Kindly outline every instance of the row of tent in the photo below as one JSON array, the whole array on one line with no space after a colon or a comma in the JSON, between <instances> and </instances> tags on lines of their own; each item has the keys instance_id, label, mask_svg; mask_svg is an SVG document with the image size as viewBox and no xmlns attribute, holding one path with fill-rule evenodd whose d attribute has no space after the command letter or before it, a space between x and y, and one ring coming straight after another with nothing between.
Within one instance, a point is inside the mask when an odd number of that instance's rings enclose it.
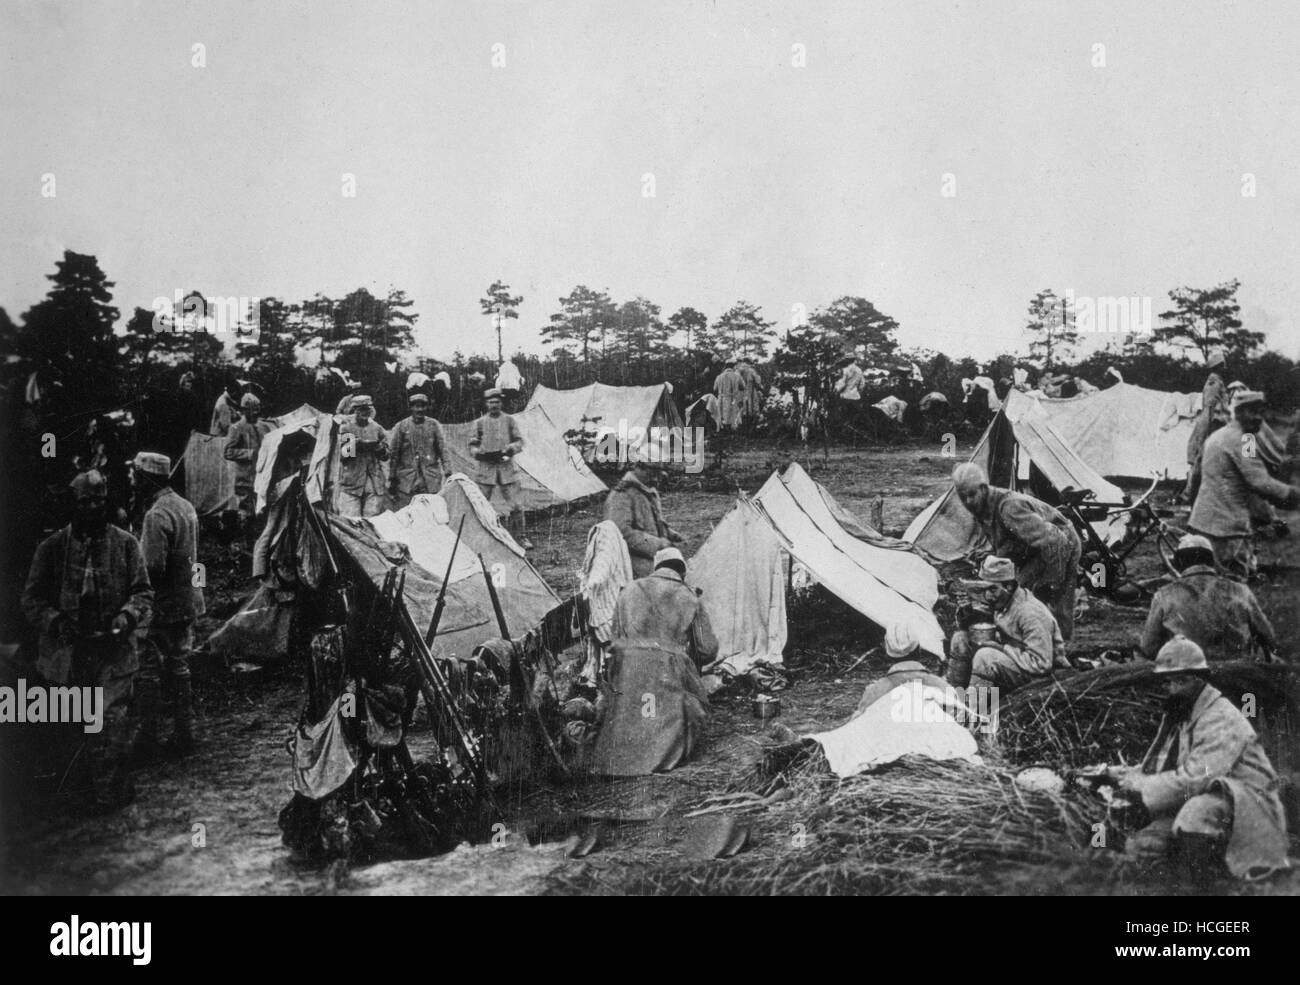
<instances>
[{"instance_id":1,"label":"row of tent","mask_svg":"<svg viewBox=\"0 0 1300 985\"><path fill-rule=\"evenodd\" d=\"M582 429L584 421L598 421L591 429L598 438L605 433L633 432L644 436L654 428L669 429L683 425L668 385L621 387L594 384L574 390L555 390L539 385L524 410L513 415L524 438L524 451L515 459L520 472L520 497L524 510L535 511L569 504L603 493L606 487L592 471L579 450L565 440L565 431ZM234 464L224 459L225 438L193 431L183 457L186 496L202 517L236 508ZM273 427L259 456L257 486L263 507L279 455L279 443L315 424L322 412L306 404L280 417L269 419ZM468 448L474 433L474 422L442 424L453 471L472 475L474 463Z\"/></svg>"},{"instance_id":2,"label":"row of tent","mask_svg":"<svg viewBox=\"0 0 1300 985\"><path fill-rule=\"evenodd\" d=\"M981 545L975 527L949 490L918 516L901 540L887 537L855 518L796 464L772 475L752 497L742 495L688 564L688 582L701 589L725 661L738 673L761 661L779 663L787 642L786 593L794 565L880 627L905 620L926 652L943 653L943 632L933 612L939 590L936 563L965 556ZM1184 449L1199 399L1121 384L1099 393L1061 400L1031 397L1014 390L977 445L972 459L984 465L995 485L1090 489L1101 502L1120 502L1123 492L1104 476L1147 478L1155 468L1167 479L1185 476ZM408 508L362 521L326 513L330 535L378 586L389 564L406 564L408 604L417 620L430 612L454 540L453 527L464 517L468 551L452 569L448 616L437 648L442 656L468 656L474 645L496 634L495 620L483 582L483 564L507 572L502 602L513 631L527 631L560 601L500 525L475 483L459 472L448 480L441 495L417 497ZM598 416L605 427L629 413L644 426L672 426L671 401L661 388L617 388L596 386L577 391L541 391L518 416L528 446L518 462L531 481L531 509L584 498L605 489L562 433ZM337 419L302 407L285 418L264 446L257 477L258 498L275 513L285 490L303 475L307 502L327 502L337 467ZM284 603L271 582L213 638L213 649L269 658L285 649L264 639L270 628L285 626ZM469 424L447 425L455 466L468 463ZM271 573L276 565L260 555L254 573ZM204 500L202 488L195 503L221 503L218 492ZM204 474L191 477L187 452L187 489ZM616 389L661 392L621 395Z\"/></svg>"}]
</instances>

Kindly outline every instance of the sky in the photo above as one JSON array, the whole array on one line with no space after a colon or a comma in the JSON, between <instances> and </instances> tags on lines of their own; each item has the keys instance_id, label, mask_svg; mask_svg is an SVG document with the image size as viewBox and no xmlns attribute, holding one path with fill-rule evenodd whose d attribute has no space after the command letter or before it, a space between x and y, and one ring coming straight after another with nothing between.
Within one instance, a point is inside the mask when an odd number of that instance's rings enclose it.
<instances>
[{"instance_id":1,"label":"sky","mask_svg":"<svg viewBox=\"0 0 1300 985\"><path fill-rule=\"evenodd\" d=\"M0 0L0 304L15 318L42 297L64 248L98 256L124 315L176 290L289 299L401 287L416 301L418 346L429 355L495 351L494 334L477 301L497 278L525 297L518 321L506 324L505 349L543 352L538 331L575 284L608 290L617 301L644 294L669 313L688 304L715 318L740 298L756 303L784 330L800 305L809 312L845 294L865 296L899 321L902 344L982 357L1023 346L1027 303L1044 286L1083 297L1150 297L1158 314L1170 289L1239 279L1243 321L1289 357L1300 349L1300 40L1300 3L1269 3L835 2L306 2L55 2ZM355 176L356 197L344 196L344 175Z\"/></svg>"}]
</instances>

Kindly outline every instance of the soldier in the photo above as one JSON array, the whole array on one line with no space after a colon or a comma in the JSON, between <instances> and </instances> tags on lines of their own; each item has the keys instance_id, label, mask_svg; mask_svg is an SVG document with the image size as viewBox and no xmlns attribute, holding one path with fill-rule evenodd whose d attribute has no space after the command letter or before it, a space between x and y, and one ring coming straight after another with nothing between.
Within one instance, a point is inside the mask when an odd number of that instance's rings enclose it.
<instances>
[{"instance_id":1,"label":"soldier","mask_svg":"<svg viewBox=\"0 0 1300 985\"><path fill-rule=\"evenodd\" d=\"M1164 644L1157 656L1155 670L1166 682L1165 712L1153 743L1139 766L1108 768L1122 795L1145 806L1152 823L1129 838L1124 850L1139 862L1156 861L1172 853L1178 856L1192 880L1204 884L1226 867L1234 877L1257 879L1289 867L1285 812L1278 791L1280 781L1248 719L1206 679L1209 668L1201 646L1179 636Z\"/></svg>"},{"instance_id":2,"label":"soldier","mask_svg":"<svg viewBox=\"0 0 1300 985\"><path fill-rule=\"evenodd\" d=\"M1252 497L1257 496L1289 509L1300 505L1300 489L1270 477L1258 444L1258 435L1264 420L1265 395L1257 391L1241 391L1233 402L1234 421L1209 435L1202 454L1201 484L1189 519L1191 530L1207 536L1219 564L1228 574L1245 579L1256 573L1256 563L1251 511Z\"/></svg>"},{"instance_id":3,"label":"soldier","mask_svg":"<svg viewBox=\"0 0 1300 985\"><path fill-rule=\"evenodd\" d=\"M727 358L723 372L718 375L713 384L713 389L718 398L721 418L720 426L723 431L735 430L740 424L743 410L744 390L744 381L736 368L735 358Z\"/></svg>"},{"instance_id":4,"label":"soldier","mask_svg":"<svg viewBox=\"0 0 1300 985\"><path fill-rule=\"evenodd\" d=\"M523 437L513 417L502 411L502 392L494 387L484 392L487 412L476 420L474 436L469 443L469 449L477 464L475 479L486 499L491 502L494 489L498 491L508 511L508 528L522 548L529 551L533 546L524 529L524 516L520 502L518 488L519 480L514 458L524 447Z\"/></svg>"},{"instance_id":5,"label":"soldier","mask_svg":"<svg viewBox=\"0 0 1300 985\"><path fill-rule=\"evenodd\" d=\"M658 479L663 469L660 463L638 459L607 495L604 518L617 526L627 545L635 578L650 575L657 552L681 542L685 539L668 524L664 517L657 487Z\"/></svg>"},{"instance_id":6,"label":"soldier","mask_svg":"<svg viewBox=\"0 0 1300 985\"><path fill-rule=\"evenodd\" d=\"M240 407L236 400L235 394L239 388L237 383L232 380L227 380L222 392L215 402L210 424L209 432L211 436L227 437L235 422L240 418Z\"/></svg>"},{"instance_id":7,"label":"soldier","mask_svg":"<svg viewBox=\"0 0 1300 985\"><path fill-rule=\"evenodd\" d=\"M175 701L174 732L168 749L181 757L192 751L194 743L194 706L189 660L193 645L194 621L206 611L202 588L197 585L198 518L194 507L169 486L170 460L163 454L140 452L134 461L136 487L146 505L141 541L145 563L154 592L154 611L142 651L136 701L140 730L136 740L139 755L148 759L157 753L163 679L169 682Z\"/></svg>"},{"instance_id":8,"label":"soldier","mask_svg":"<svg viewBox=\"0 0 1300 985\"><path fill-rule=\"evenodd\" d=\"M705 608L698 594L684 583L686 565L681 553L676 547L667 547L657 552L652 573L628 584L621 591L615 607L612 636L618 640L652 643L688 654L698 669L705 666L717 657L718 643L712 631Z\"/></svg>"},{"instance_id":9,"label":"soldier","mask_svg":"<svg viewBox=\"0 0 1300 985\"><path fill-rule=\"evenodd\" d=\"M1046 605L1017 582L1017 571L1009 559L989 555L981 565L977 581L966 583L969 591L983 595L992 611L996 628L996 640L981 642L971 641L966 630L957 630L951 639L948 681L955 687L963 688L969 685L993 685L1006 692L1051 673L1054 667L1069 667L1064 655L1065 644L1055 618Z\"/></svg>"},{"instance_id":10,"label":"soldier","mask_svg":"<svg viewBox=\"0 0 1300 985\"><path fill-rule=\"evenodd\" d=\"M1187 503L1194 503L1202 476L1202 457L1205 444L1210 435L1229 422L1231 418L1229 395L1222 378L1216 370L1224 368L1225 358L1223 348L1210 349L1207 359L1207 366L1209 370L1202 394L1201 408L1188 441L1186 456L1189 464L1189 475L1182 496Z\"/></svg>"},{"instance_id":11,"label":"soldier","mask_svg":"<svg viewBox=\"0 0 1300 985\"><path fill-rule=\"evenodd\" d=\"M1072 638L1073 614L1081 547L1078 535L1068 520L1052 506L1022 493L990 486L984 470L976 463L965 463L954 469L953 478L958 497L988 538L993 554L1011 559L1016 565L1019 583L1049 604L1065 640Z\"/></svg>"},{"instance_id":12,"label":"soldier","mask_svg":"<svg viewBox=\"0 0 1300 985\"><path fill-rule=\"evenodd\" d=\"M1179 542L1173 559L1181 574L1177 580L1158 589L1153 599L1141 637L1140 649L1148 659L1154 659L1162 645L1176 635L1182 635L1201 646L1213 659L1235 659L1257 655L1267 659L1273 653L1276 643L1274 631L1250 588L1238 581L1220 575L1216 569L1213 549L1207 538L1188 533Z\"/></svg>"},{"instance_id":13,"label":"soldier","mask_svg":"<svg viewBox=\"0 0 1300 985\"><path fill-rule=\"evenodd\" d=\"M388 436L384 429L372 421L373 401L369 395L359 394L351 399L352 419L344 422L339 429L341 469L340 476L339 513L344 516L359 517L375 516L384 511L385 476L383 462L389 458Z\"/></svg>"},{"instance_id":14,"label":"soldier","mask_svg":"<svg viewBox=\"0 0 1300 985\"><path fill-rule=\"evenodd\" d=\"M446 453L445 439L439 421L426 416L431 401L425 393L414 390L408 398L411 415L396 424L390 436L390 494L394 509L399 509L409 504L413 496L420 494L434 494L440 491L445 475L452 472Z\"/></svg>"},{"instance_id":15,"label":"soldier","mask_svg":"<svg viewBox=\"0 0 1300 985\"><path fill-rule=\"evenodd\" d=\"M131 741L128 713L139 663L138 648L140 633L147 627L154 597L140 546L131 534L107 522L107 483L97 471L79 474L71 484L76 508L72 522L41 542L34 555L22 599L23 613L40 634L37 669L52 685L102 688L103 728L86 736L86 750L92 779L95 810L108 811L127 804L135 797L129 765Z\"/></svg>"},{"instance_id":16,"label":"soldier","mask_svg":"<svg viewBox=\"0 0 1300 985\"><path fill-rule=\"evenodd\" d=\"M232 426L227 437L224 453L224 458L236 464L235 490L241 519L247 527L256 513L256 496L254 486L258 456L264 438L272 429L270 423L260 420L261 402L255 394L247 393L242 397L240 405L243 417Z\"/></svg>"}]
</instances>

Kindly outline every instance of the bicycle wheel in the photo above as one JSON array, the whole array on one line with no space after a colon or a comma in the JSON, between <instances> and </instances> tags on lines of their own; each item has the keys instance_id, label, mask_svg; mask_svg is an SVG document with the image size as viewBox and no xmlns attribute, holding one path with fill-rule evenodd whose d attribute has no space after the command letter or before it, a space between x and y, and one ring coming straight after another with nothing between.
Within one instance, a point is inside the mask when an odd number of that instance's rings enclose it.
<instances>
[{"instance_id":1,"label":"bicycle wheel","mask_svg":"<svg viewBox=\"0 0 1300 985\"><path fill-rule=\"evenodd\" d=\"M1174 557L1179 540L1185 535L1185 531L1172 525L1162 523L1157 534L1157 548L1165 568L1171 575L1177 576L1180 570L1175 566Z\"/></svg>"}]
</instances>

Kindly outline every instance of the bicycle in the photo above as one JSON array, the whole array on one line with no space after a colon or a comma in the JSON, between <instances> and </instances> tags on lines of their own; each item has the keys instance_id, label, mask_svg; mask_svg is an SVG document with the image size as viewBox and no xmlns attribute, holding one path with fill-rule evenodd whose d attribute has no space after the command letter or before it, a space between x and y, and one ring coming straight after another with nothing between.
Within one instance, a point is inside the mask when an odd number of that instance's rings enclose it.
<instances>
[{"instance_id":1,"label":"bicycle","mask_svg":"<svg viewBox=\"0 0 1300 985\"><path fill-rule=\"evenodd\" d=\"M1136 585L1140 596L1151 591L1152 586L1167 580L1165 576L1140 581L1128 579L1126 562L1140 545L1153 535L1156 539L1156 549L1168 576L1175 577L1180 573L1173 560L1177 546L1185 531L1169 523L1159 515L1149 500L1160 480L1157 475L1139 500L1131 504L1099 503L1092 491L1068 487L1061 491L1058 509L1071 521L1080 537L1082 550L1079 567L1086 585L1120 601L1131 593L1125 586ZM1123 535L1110 544L1097 530L1097 523L1113 528L1118 520L1123 522Z\"/></svg>"}]
</instances>

